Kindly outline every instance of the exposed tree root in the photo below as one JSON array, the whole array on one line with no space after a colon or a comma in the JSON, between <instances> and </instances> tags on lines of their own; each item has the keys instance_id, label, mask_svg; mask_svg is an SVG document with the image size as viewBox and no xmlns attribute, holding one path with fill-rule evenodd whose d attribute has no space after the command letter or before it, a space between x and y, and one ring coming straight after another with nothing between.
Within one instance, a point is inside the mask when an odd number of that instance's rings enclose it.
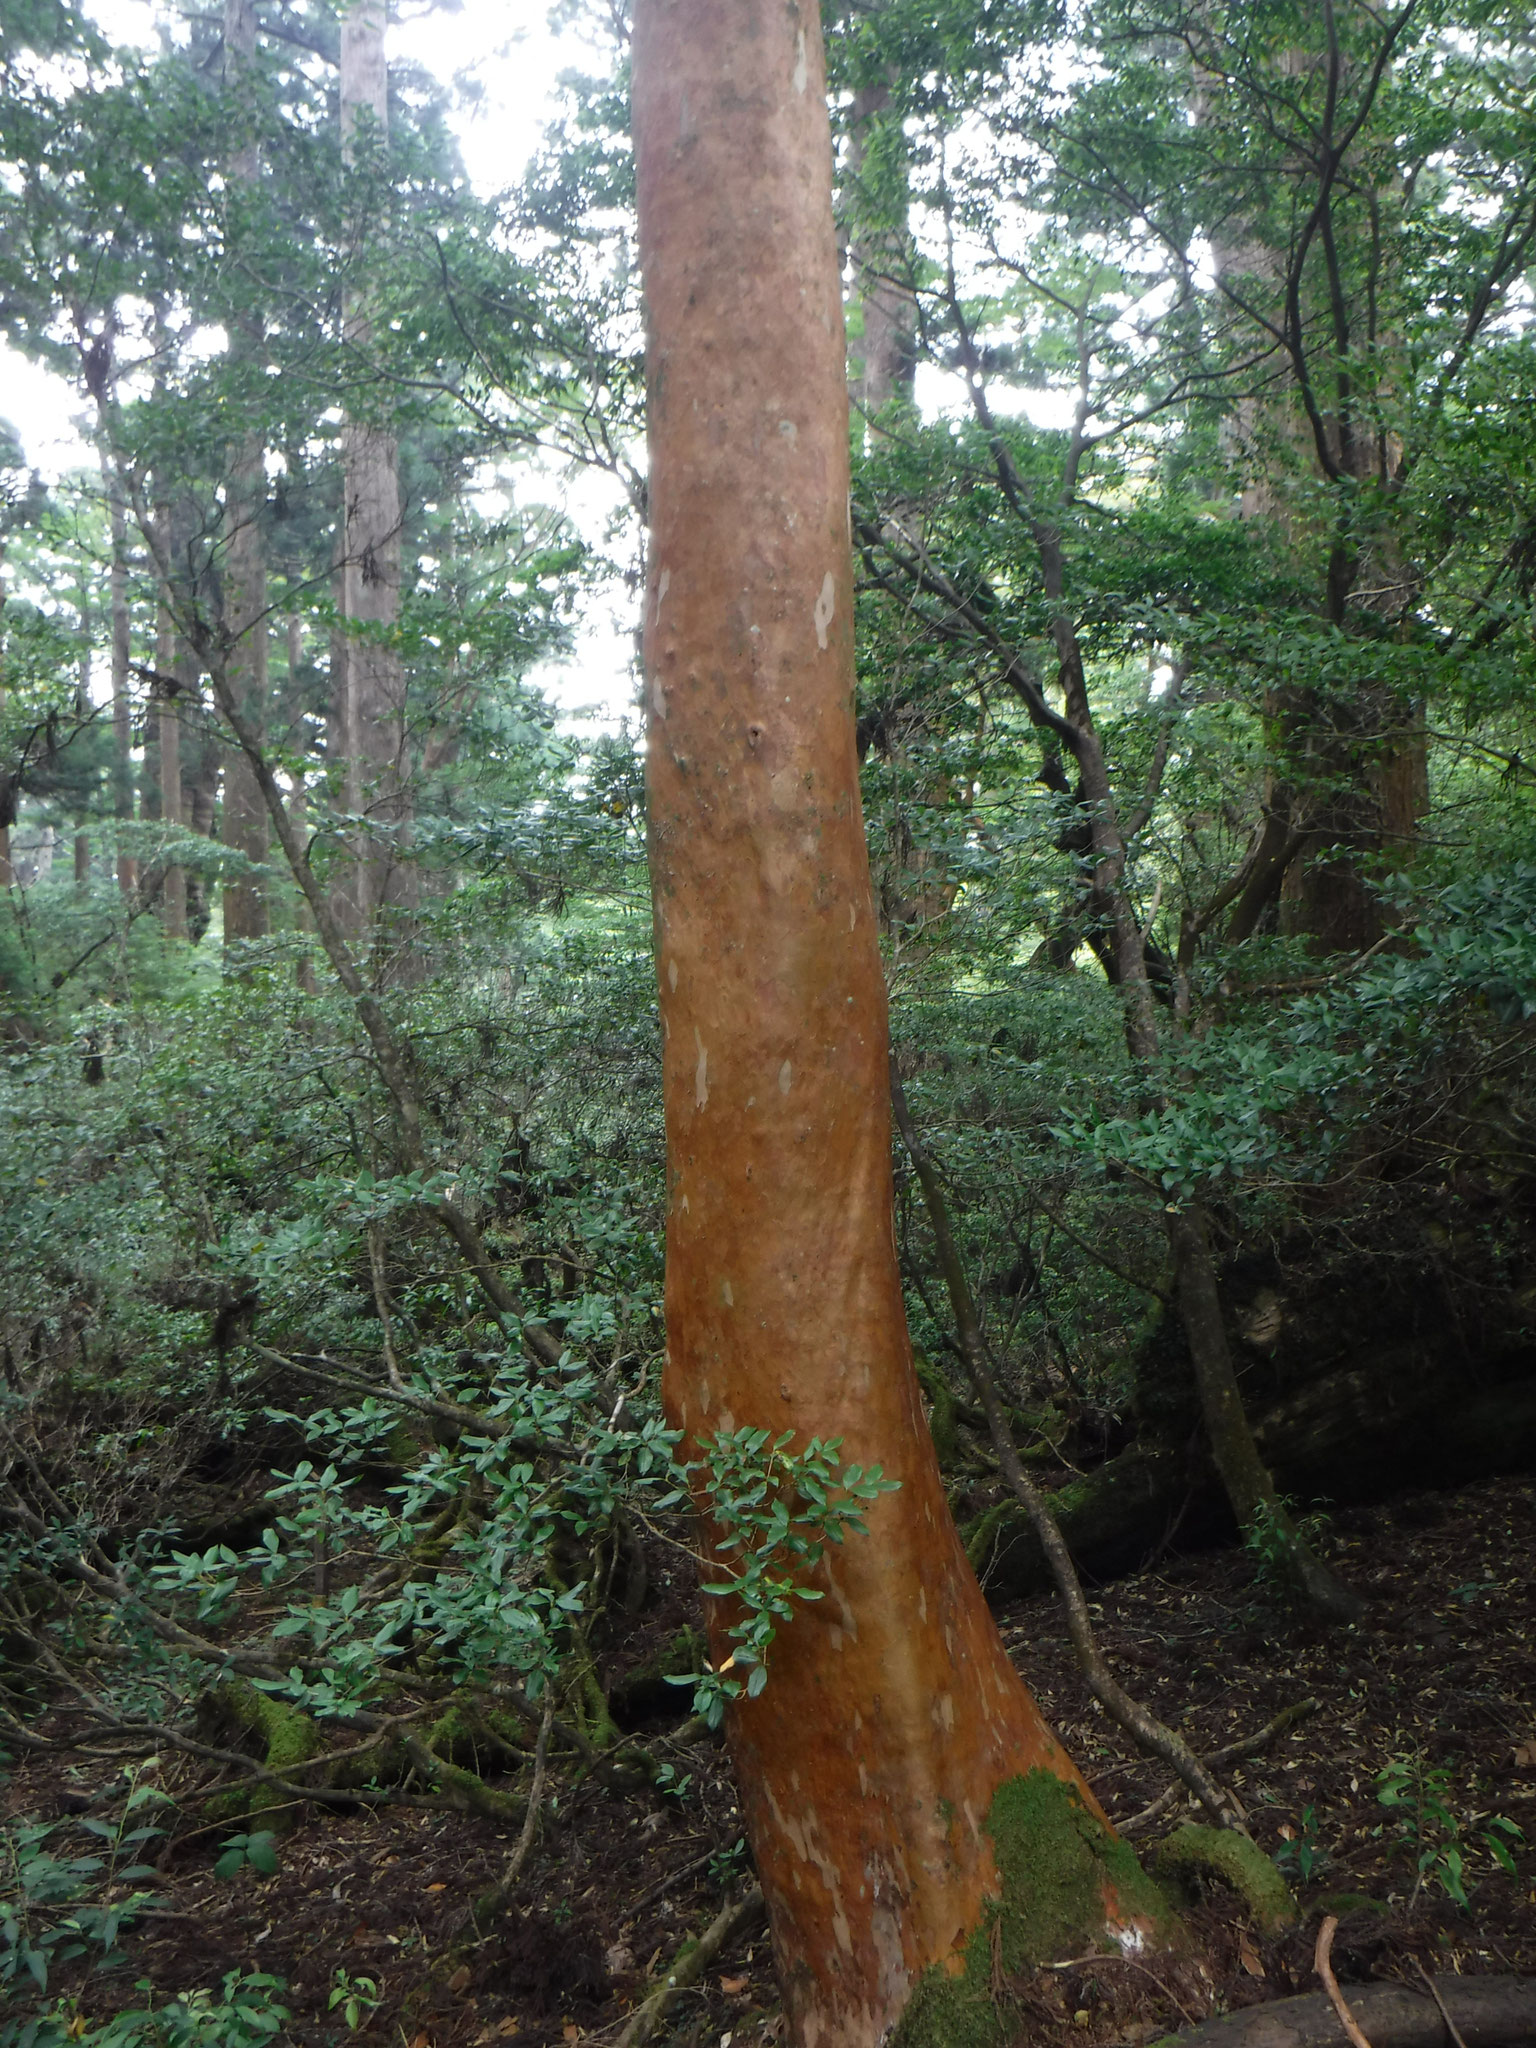
<instances>
[{"instance_id":1,"label":"exposed tree root","mask_svg":"<svg viewBox=\"0 0 1536 2048\"><path fill-rule=\"evenodd\" d=\"M726 1906L698 1939L680 1949L660 1986L634 2011L616 2043L616 2048L642 2048L652 2037L681 1994L699 1980L707 1969L736 1937L765 1918L765 1904L761 1889L755 1885L743 1898Z\"/></svg>"},{"instance_id":2,"label":"exposed tree root","mask_svg":"<svg viewBox=\"0 0 1536 2048\"><path fill-rule=\"evenodd\" d=\"M281 1786L295 1769L320 1756L324 1745L313 1719L296 1707L236 1676L227 1678L212 1694L222 1712L236 1725L264 1742L263 1779ZM291 1803L270 1797L269 1783L260 1781L249 1792L230 1795L235 1802L246 1806L252 1818L273 1821Z\"/></svg>"},{"instance_id":3,"label":"exposed tree root","mask_svg":"<svg viewBox=\"0 0 1536 2048\"><path fill-rule=\"evenodd\" d=\"M1245 1901L1259 1926L1266 1932L1276 1932L1297 1922L1297 1903L1272 1861L1249 1839L1232 1831L1191 1825L1180 1828L1157 1847L1151 1863L1158 1880L1173 1889L1188 1890L1200 1879L1213 1876L1236 1891Z\"/></svg>"}]
</instances>

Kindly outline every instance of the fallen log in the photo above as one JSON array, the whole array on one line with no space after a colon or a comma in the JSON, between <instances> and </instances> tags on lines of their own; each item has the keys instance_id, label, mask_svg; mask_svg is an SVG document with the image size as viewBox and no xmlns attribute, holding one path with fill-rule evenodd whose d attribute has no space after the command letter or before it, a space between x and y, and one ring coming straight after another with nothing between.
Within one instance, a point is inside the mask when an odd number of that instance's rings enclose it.
<instances>
[{"instance_id":1,"label":"fallen log","mask_svg":"<svg viewBox=\"0 0 1536 2048\"><path fill-rule=\"evenodd\" d=\"M1412 1487L1443 1487L1536 1467L1536 1360L1528 1343L1477 1358L1428 1334L1416 1341L1388 1343L1363 1356L1329 1357L1320 1345L1311 1355L1253 1359L1244 1385L1260 1450L1283 1494L1305 1508L1370 1502ZM1174 1536L1185 1546L1234 1541L1238 1531L1188 1410L1174 1397L1152 1405L1137 1441L1096 1469L1054 1491L1049 1500L1079 1570L1102 1581L1135 1570ZM965 1530L968 1555L988 1589L1017 1595L1046 1590L1052 1582L1045 1557L1024 1515L1010 1498L989 1509Z\"/></svg>"},{"instance_id":2,"label":"fallen log","mask_svg":"<svg viewBox=\"0 0 1536 2048\"><path fill-rule=\"evenodd\" d=\"M1523 2048L1536 2043L1536 1978L1451 1976L1435 1980L1434 1994L1387 1981L1348 1988L1349 2007L1372 2048L1456 2048L1456 2036L1466 2048ZM1259 2005L1184 2029L1154 2044L1154 2048L1279 2048L1349 2048L1345 2029L1327 1993L1302 1995Z\"/></svg>"}]
</instances>

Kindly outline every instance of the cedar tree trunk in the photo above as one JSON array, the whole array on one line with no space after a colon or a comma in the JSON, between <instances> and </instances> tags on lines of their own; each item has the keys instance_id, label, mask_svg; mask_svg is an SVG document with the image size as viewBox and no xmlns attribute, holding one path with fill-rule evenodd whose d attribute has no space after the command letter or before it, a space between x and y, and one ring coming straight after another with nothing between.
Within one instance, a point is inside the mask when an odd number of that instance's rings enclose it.
<instances>
[{"instance_id":1,"label":"cedar tree trunk","mask_svg":"<svg viewBox=\"0 0 1536 2048\"><path fill-rule=\"evenodd\" d=\"M180 703L194 684L184 643L179 641L169 607L162 604L158 620L156 666L158 678L156 689L161 820L175 828L183 823L180 748ZM182 942L188 937L185 871L173 861L166 866L162 887L162 922L166 938Z\"/></svg>"},{"instance_id":2,"label":"cedar tree trunk","mask_svg":"<svg viewBox=\"0 0 1536 2048\"><path fill-rule=\"evenodd\" d=\"M132 705L130 693L131 627L127 588L128 562L127 523L122 488L109 452L105 418L99 421L99 455L108 510L111 553L109 588L113 749L111 785L113 816L122 823L134 819L132 751ZM120 846L117 856L117 875L121 893L130 900L138 890L137 860Z\"/></svg>"},{"instance_id":3,"label":"cedar tree trunk","mask_svg":"<svg viewBox=\"0 0 1536 2048\"><path fill-rule=\"evenodd\" d=\"M344 505L342 522L341 593L347 640L343 673L343 725L348 805L385 831L370 835L355 875L357 928L364 929L385 904L409 901L415 891L413 874L397 864L397 850L408 828L411 808L402 662L393 638L399 614L402 518L396 437L387 421L377 416L377 396L362 401L375 409L371 416L351 403L342 436ZM383 0L357 0L341 21L340 88L343 155L354 168L383 149L388 138L388 77ZM354 282L346 291L345 334L352 347L365 350L373 333L367 297ZM360 270L366 262L369 222L355 226L354 260Z\"/></svg>"},{"instance_id":4,"label":"cedar tree trunk","mask_svg":"<svg viewBox=\"0 0 1536 2048\"><path fill-rule=\"evenodd\" d=\"M944 2039L946 2000L990 1997L992 1901L1012 1952L1081 1953L1110 1937L1138 1945L1158 1907L1007 1660L951 1522L913 1372L894 1242L884 986L858 794L848 504L848 406L819 19L801 0L640 0L634 24L634 108L641 260L646 294L652 527L646 618L651 850L668 1143L666 1407L691 1442L747 1425L843 1439L843 1455L900 1482L820 1569L825 1599L800 1611L773 1646L764 1695L731 1709L730 1737L794 2039L806 2048L873 2048L908 2011L900 2039ZM1051 1915L1068 1886L1026 1909L1016 1897L1059 1852L1078 1861L1074 1908Z\"/></svg>"},{"instance_id":5,"label":"cedar tree trunk","mask_svg":"<svg viewBox=\"0 0 1536 2048\"><path fill-rule=\"evenodd\" d=\"M268 690L268 651L265 518L266 484L262 435L253 430L232 450L227 493L229 528L224 567L224 624L232 642L227 669L242 713L259 734L265 731ZM254 75L257 30L254 0L224 0L224 76L227 116L237 127L229 158L230 208L237 234L242 210L251 204L261 176L256 141L240 130L249 117L240 99L243 84ZM226 757L221 834L223 842L256 864L266 864L270 849L266 809L248 762L237 746ZM270 932L269 908L260 882L242 875L227 882L222 893L224 943L263 938ZM241 361L259 359L264 341L259 314L238 317L231 336L232 350Z\"/></svg>"}]
</instances>

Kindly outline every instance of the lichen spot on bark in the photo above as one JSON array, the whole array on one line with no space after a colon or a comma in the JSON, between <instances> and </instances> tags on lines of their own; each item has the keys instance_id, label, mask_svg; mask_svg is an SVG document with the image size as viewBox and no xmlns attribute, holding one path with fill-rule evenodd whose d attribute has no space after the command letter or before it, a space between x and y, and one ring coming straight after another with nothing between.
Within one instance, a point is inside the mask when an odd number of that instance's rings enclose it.
<instances>
[{"instance_id":1,"label":"lichen spot on bark","mask_svg":"<svg viewBox=\"0 0 1536 2048\"><path fill-rule=\"evenodd\" d=\"M819 650L824 651L828 648L828 631L834 615L836 592L834 574L829 570L826 574L813 610L813 618Z\"/></svg>"},{"instance_id":2,"label":"lichen spot on bark","mask_svg":"<svg viewBox=\"0 0 1536 2048\"><path fill-rule=\"evenodd\" d=\"M891 2038L891 2048L999 2048L1012 2034L992 1989L998 1964L1006 1975L1101 1948L1110 1940L1124 1952L1127 1932L1150 1944L1172 1941L1178 1924L1163 1894L1141 1868L1132 1850L1089 1811L1076 1787L1040 1767L999 1786L985 1821L998 1869L999 1892L964 1946L962 1967L956 1972L936 1965L924 1973Z\"/></svg>"},{"instance_id":3,"label":"lichen spot on bark","mask_svg":"<svg viewBox=\"0 0 1536 2048\"><path fill-rule=\"evenodd\" d=\"M805 33L803 29L797 31L796 46L796 60L792 81L797 96L803 96L808 82L808 59Z\"/></svg>"},{"instance_id":4,"label":"lichen spot on bark","mask_svg":"<svg viewBox=\"0 0 1536 2048\"><path fill-rule=\"evenodd\" d=\"M697 1110L702 1111L707 1108L709 1097L707 1070L708 1055L699 1028L695 1026L694 1031L697 1053L695 1076L695 1105Z\"/></svg>"},{"instance_id":5,"label":"lichen spot on bark","mask_svg":"<svg viewBox=\"0 0 1536 2048\"><path fill-rule=\"evenodd\" d=\"M778 1074L778 1085L780 1093L787 1095L792 1085L793 1075L792 1063L787 1059L782 1062Z\"/></svg>"}]
</instances>

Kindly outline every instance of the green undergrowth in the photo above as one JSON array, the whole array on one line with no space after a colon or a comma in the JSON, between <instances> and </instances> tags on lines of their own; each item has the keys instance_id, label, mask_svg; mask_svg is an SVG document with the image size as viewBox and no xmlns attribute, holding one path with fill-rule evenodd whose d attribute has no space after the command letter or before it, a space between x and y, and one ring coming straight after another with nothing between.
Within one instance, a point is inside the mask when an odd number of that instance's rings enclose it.
<instances>
[{"instance_id":1,"label":"green undergrowth","mask_svg":"<svg viewBox=\"0 0 1536 2048\"><path fill-rule=\"evenodd\" d=\"M1163 1892L1141 1867L1133 1850L1089 1810L1077 1788L1039 1767L998 1787L986 1820L1001 1878L1001 1894L965 1945L961 1971L950 1975L936 1965L925 1972L893 2035L891 2048L997 2048L1007 2035L1007 2022L995 1989L998 1966L1009 1975L1061 1957L1099 1948L1111 1939L1106 1930L1106 1905L1112 1903L1121 1923L1134 1921L1150 1925L1152 1941L1174 1939L1178 1922Z\"/></svg>"}]
</instances>

